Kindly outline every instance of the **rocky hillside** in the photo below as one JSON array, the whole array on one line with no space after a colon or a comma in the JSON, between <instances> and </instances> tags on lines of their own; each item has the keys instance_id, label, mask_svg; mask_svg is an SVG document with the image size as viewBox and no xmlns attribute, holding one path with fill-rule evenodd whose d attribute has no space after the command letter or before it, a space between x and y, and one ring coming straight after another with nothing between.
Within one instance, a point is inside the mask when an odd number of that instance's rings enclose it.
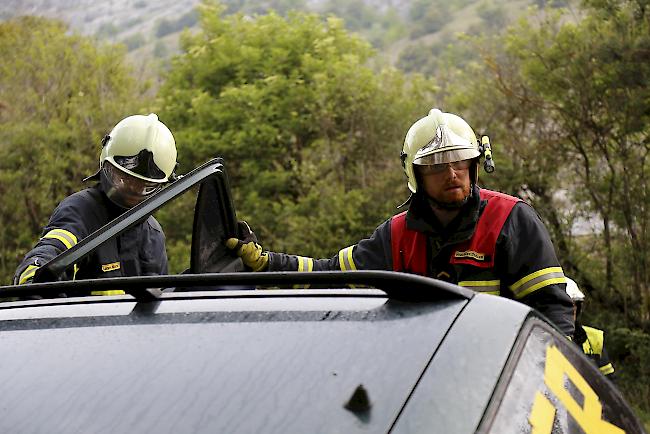
<instances>
[{"instance_id":1,"label":"rocky hillside","mask_svg":"<svg viewBox=\"0 0 650 434\"><path fill-rule=\"evenodd\" d=\"M389 62L404 67L408 70L426 69L422 57L435 55L436 50L452 41L457 32L467 32L473 29L500 28L532 4L565 3L559 0L221 0L228 12L263 13L271 8L283 13L290 9L296 9L335 14L343 18L350 29L363 35L380 51ZM59 19L69 24L72 29L82 34L95 36L100 40L125 44L132 59L140 63L149 59L166 59L178 51L178 36L183 29L196 28L198 17L196 7L202 0L1 0L0 5L0 21L19 15L37 15ZM400 62L400 57L407 56L407 61Z\"/></svg>"},{"instance_id":2,"label":"rocky hillside","mask_svg":"<svg viewBox=\"0 0 650 434\"><path fill-rule=\"evenodd\" d=\"M0 5L0 18L4 19L18 15L37 15L60 19L70 24L73 29L87 35L98 35L111 40L121 40L137 33L147 34L153 31L158 21L165 20L175 20L193 9L200 0L55 0L3 0Z\"/></svg>"}]
</instances>

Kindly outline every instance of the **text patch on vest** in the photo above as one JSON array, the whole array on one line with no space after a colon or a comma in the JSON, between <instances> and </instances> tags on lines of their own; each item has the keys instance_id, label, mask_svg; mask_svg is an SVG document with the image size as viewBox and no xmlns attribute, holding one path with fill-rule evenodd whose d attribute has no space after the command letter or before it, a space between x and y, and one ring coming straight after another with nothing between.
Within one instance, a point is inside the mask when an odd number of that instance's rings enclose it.
<instances>
[{"instance_id":1,"label":"text patch on vest","mask_svg":"<svg viewBox=\"0 0 650 434\"><path fill-rule=\"evenodd\" d=\"M454 253L454 257L457 258L471 258L477 261L484 261L486 260L485 256L487 255L472 250L469 250L465 251L457 251Z\"/></svg>"},{"instance_id":2,"label":"text patch on vest","mask_svg":"<svg viewBox=\"0 0 650 434\"><path fill-rule=\"evenodd\" d=\"M120 269L120 262L114 262L112 263L106 264L102 264L102 266L101 267L103 272L108 272Z\"/></svg>"}]
</instances>

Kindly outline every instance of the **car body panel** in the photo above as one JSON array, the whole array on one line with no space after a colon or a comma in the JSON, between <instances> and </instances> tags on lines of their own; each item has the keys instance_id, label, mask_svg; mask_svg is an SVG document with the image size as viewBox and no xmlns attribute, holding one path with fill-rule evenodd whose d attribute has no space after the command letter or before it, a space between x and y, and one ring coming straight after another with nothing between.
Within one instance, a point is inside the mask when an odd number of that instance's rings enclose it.
<instances>
[{"instance_id":1,"label":"car body panel","mask_svg":"<svg viewBox=\"0 0 650 434\"><path fill-rule=\"evenodd\" d=\"M376 298L347 299L347 309L338 309L340 300L302 298L264 308L265 299L219 297L213 300L164 299L158 302L143 303L129 314L117 313L119 305L133 302L105 304L108 314L73 318L5 319L0 311L0 352L13 355L5 360L1 381L5 386L0 401L0 430L7 432L39 432L46 426L50 432L217 432L240 433L267 432L387 432L435 350L467 301L461 300L432 303L412 303ZM371 404L370 411L358 413L344 408L360 384L366 391ZM212 309L207 305L228 302L227 310ZM50 311L57 307L48 305L23 309ZM299 311L298 300L310 308ZM177 310L174 303L185 305ZM286 310L293 304L296 310Z\"/></svg>"},{"instance_id":2,"label":"car body panel","mask_svg":"<svg viewBox=\"0 0 650 434\"><path fill-rule=\"evenodd\" d=\"M546 322L530 317L520 334L478 432L483 433L497 434L509 431L524 432L534 427L535 432L545 434L599 433L604 434L643 433L644 429L619 392L578 347L557 333Z\"/></svg>"},{"instance_id":3,"label":"car body panel","mask_svg":"<svg viewBox=\"0 0 650 434\"><path fill-rule=\"evenodd\" d=\"M531 309L525 305L493 295L477 294L468 305L461 316L457 319L452 331L439 348L397 422L392 433L436 433L445 434L474 432L478 426L519 332Z\"/></svg>"}]
</instances>

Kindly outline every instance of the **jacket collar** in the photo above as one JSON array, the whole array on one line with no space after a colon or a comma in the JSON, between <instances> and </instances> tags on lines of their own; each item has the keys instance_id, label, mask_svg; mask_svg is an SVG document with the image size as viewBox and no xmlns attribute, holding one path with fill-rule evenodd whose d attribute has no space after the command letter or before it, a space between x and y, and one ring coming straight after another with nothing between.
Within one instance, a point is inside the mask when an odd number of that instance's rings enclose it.
<instances>
[{"instance_id":1,"label":"jacket collar","mask_svg":"<svg viewBox=\"0 0 650 434\"><path fill-rule=\"evenodd\" d=\"M426 197L422 194L415 194L410 204L406 217L406 222L407 228L416 231L425 233L426 235L445 243L455 243L467 240L473 235L481 210L485 207L486 201L480 199L480 190L478 186L474 185L469 199L465 205L460 209L460 213L451 221L447 227L443 227L433 212Z\"/></svg>"}]
</instances>

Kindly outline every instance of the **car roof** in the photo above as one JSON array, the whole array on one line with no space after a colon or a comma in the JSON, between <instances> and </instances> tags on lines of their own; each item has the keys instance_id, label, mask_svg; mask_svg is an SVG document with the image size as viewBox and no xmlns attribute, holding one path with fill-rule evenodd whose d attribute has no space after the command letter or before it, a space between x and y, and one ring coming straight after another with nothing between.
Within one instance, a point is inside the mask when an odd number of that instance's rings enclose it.
<instances>
[{"instance_id":1,"label":"car roof","mask_svg":"<svg viewBox=\"0 0 650 434\"><path fill-rule=\"evenodd\" d=\"M387 432L396 421L428 365L459 363L462 384L447 384L449 390L463 391L474 375L486 373L476 366L490 366L490 381L482 380L487 386L466 396L472 402L469 420L479 421L517 333L509 332L503 340L495 330L488 358L479 362L467 356L467 339L472 319L464 319L469 304L472 318L484 318L479 335L490 332L487 310L499 305L509 319L498 322L501 328L517 330L531 309L496 297L478 296L457 287L417 276L385 272L332 273L335 279L374 280L386 289L213 290L162 293L154 300L138 301L131 296L70 298L14 302L0 305L0 351L13 354L0 375L6 387L0 402L0 428L31 432L47 425L51 432L152 432ZM235 276L211 275L221 284L254 280L296 282L306 273L260 273ZM75 282L61 282L53 285L64 286ZM318 280L319 272L310 274Z\"/></svg>"}]
</instances>

